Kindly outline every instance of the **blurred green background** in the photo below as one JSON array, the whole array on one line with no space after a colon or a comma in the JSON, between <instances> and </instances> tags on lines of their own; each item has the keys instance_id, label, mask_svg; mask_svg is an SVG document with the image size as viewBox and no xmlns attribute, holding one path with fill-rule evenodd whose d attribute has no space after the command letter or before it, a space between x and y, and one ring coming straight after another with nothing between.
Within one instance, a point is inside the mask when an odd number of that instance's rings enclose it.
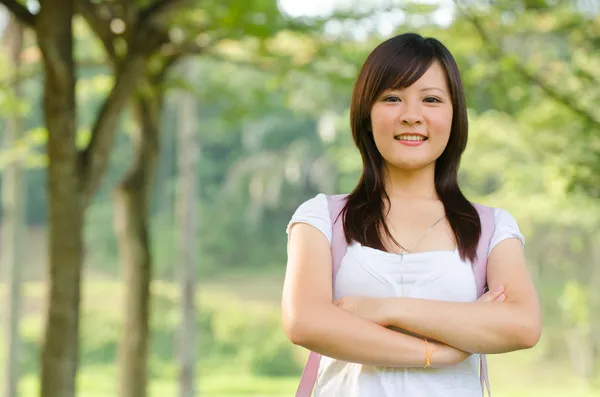
<instances>
[{"instance_id":1,"label":"blurred green background","mask_svg":"<svg viewBox=\"0 0 600 397\"><path fill-rule=\"evenodd\" d=\"M471 201L504 208L515 216L525 236L527 260L543 305L544 330L540 343L531 350L489 357L492 388L496 397L551 396L600 397L600 36L600 2L592 0L354 1L196 0L156 19L168 37L146 62L143 81L135 88L154 103L157 152L148 193L148 249L152 270L147 391L152 397L180 395L180 338L185 291L192 291L194 342L187 350L193 356L197 395L212 397L284 397L294 393L307 352L288 342L281 328L280 299L286 260L286 224L299 204L319 193L349 192L357 182L362 163L350 137L348 107L355 77L369 52L380 42L393 35L410 31L440 39L453 52L461 70L469 108L470 136L460 173L463 190ZM7 238L2 239L0 350L0 375L16 364L20 396L69 396L40 390L40 358L48 309L48 242L50 237L48 199L57 182L47 178L49 132L43 115L44 69L38 44L42 27L25 27L20 48L6 35L19 24L3 9L3 46L0 73L0 113L4 145L0 154L3 236L21 224L14 253ZM115 190L135 160L142 126L135 112L135 96L120 109L113 143L104 154L108 166L86 210L83 234L85 248L80 306L77 393L81 397L140 396L119 390L119 341L126 332L124 294L131 286L123 277L130 257L120 249L119 224L123 217ZM76 8L73 24L76 72L77 130L74 146L83 150L89 143L119 71L119 63L135 50L135 42L120 37L136 27L118 13L153 5L150 1L100 1L89 3L93 8ZM10 320L19 322L18 361L9 361L8 347L16 341L7 337ZM26 5L33 16L39 3L2 1L13 11ZM9 317L11 287L23 296ZM22 188L15 189L13 175L19 175ZM14 202L23 205L15 217ZM197 288L186 290L185 279ZM9 276L18 268L20 279Z\"/></svg>"}]
</instances>

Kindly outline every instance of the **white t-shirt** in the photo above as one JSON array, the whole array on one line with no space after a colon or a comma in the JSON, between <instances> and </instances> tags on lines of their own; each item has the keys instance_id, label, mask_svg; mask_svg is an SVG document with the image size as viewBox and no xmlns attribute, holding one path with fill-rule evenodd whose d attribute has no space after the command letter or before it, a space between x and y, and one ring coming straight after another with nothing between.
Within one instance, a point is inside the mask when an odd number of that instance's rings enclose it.
<instances>
[{"instance_id":1,"label":"white t-shirt","mask_svg":"<svg viewBox=\"0 0 600 397\"><path fill-rule=\"evenodd\" d=\"M334 300L346 296L364 296L380 298L406 297L461 302L471 302L477 299L476 285L470 263L461 261L458 250L414 253L402 256L363 246L353 241L348 248L339 268L333 288ZM439 369L407 368L398 368L357 364L322 356L314 393L315 397L479 397L483 394L479 377L479 355L471 355L468 359L456 365ZM287 232L294 223L308 223L325 234L331 245L332 228L326 195L320 194L299 206L288 225ZM524 245L524 239L513 216L503 209L494 208L495 228L488 253L501 241L508 238L519 238Z\"/></svg>"}]
</instances>

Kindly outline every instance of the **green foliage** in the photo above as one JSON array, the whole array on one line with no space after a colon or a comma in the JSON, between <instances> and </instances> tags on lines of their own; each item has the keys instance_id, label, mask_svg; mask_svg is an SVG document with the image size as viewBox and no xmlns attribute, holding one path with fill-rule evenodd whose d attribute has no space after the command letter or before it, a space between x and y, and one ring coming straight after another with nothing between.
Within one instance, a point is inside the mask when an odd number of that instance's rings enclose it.
<instances>
[{"instance_id":1,"label":"green foliage","mask_svg":"<svg viewBox=\"0 0 600 397\"><path fill-rule=\"evenodd\" d=\"M87 245L94 248L90 250L86 260L87 264L93 269L99 270L107 274L118 275L120 267L118 260L117 242L114 231L112 207L110 203L102 202L91 206L87 215L87 221L85 227L85 240Z\"/></svg>"},{"instance_id":2,"label":"green foliage","mask_svg":"<svg viewBox=\"0 0 600 397\"><path fill-rule=\"evenodd\" d=\"M589 312L589 300L586 293L585 288L575 281L571 281L566 283L560 302L560 307L568 323L574 326L588 328L590 319Z\"/></svg>"},{"instance_id":3,"label":"green foliage","mask_svg":"<svg viewBox=\"0 0 600 397\"><path fill-rule=\"evenodd\" d=\"M273 336L273 330L270 330L270 334L266 333L260 343L251 350L246 351L246 356L247 364L251 370L251 373L258 376L296 376L301 372L302 368L294 356L294 352L291 347L289 340L283 337L282 332L277 332Z\"/></svg>"},{"instance_id":4,"label":"green foliage","mask_svg":"<svg viewBox=\"0 0 600 397\"><path fill-rule=\"evenodd\" d=\"M106 307L116 307L115 302L109 305L104 301L104 307L99 306L84 311L81 320L82 327L80 332L86 337L82 338L81 351L81 359L82 365L92 365L100 363L106 363L115 362L117 358L117 348L121 333L120 320L120 311L115 310L107 313Z\"/></svg>"},{"instance_id":5,"label":"green foliage","mask_svg":"<svg viewBox=\"0 0 600 397\"><path fill-rule=\"evenodd\" d=\"M198 297L198 310L196 315L198 338L198 352L200 371L232 368L243 373L270 376L298 375L301 368L294 346L283 335L279 313L271 305L253 304L239 300L229 292L222 293L201 293ZM110 368L116 364L118 355L118 342L122 333L122 311L120 307L123 286L113 282L86 284L81 321L81 335L80 358L82 367ZM178 299L179 287L173 284L155 283L152 289L151 309L150 369L152 376L164 377L166 372L175 376L174 361L178 353L177 337L180 318ZM38 358L42 331L41 310L42 294L26 295L27 300L36 310L27 314L22 323L22 359L24 375L35 374L38 368Z\"/></svg>"}]
</instances>

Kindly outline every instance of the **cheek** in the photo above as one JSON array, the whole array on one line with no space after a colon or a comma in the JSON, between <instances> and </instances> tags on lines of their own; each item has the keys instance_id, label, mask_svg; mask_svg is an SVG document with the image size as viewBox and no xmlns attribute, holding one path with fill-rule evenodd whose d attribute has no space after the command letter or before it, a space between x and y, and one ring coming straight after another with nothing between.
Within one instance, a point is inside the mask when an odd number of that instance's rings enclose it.
<instances>
[{"instance_id":1,"label":"cheek","mask_svg":"<svg viewBox=\"0 0 600 397\"><path fill-rule=\"evenodd\" d=\"M374 139L376 144L390 138L394 134L395 128L396 117L393 112L384 109L378 108L380 109L374 108L371 113L371 123L373 134Z\"/></svg>"},{"instance_id":2,"label":"cheek","mask_svg":"<svg viewBox=\"0 0 600 397\"><path fill-rule=\"evenodd\" d=\"M372 131L373 139L377 148L380 153L385 153L390 146L389 141L393 134L389 128L385 128L380 119L378 123L374 122Z\"/></svg>"},{"instance_id":3,"label":"cheek","mask_svg":"<svg viewBox=\"0 0 600 397\"><path fill-rule=\"evenodd\" d=\"M397 117L397 111L395 111L393 107L385 106L379 106L375 105L372 109L370 114L372 123L374 127L378 126L382 128L388 128L393 125Z\"/></svg>"},{"instance_id":4,"label":"cheek","mask_svg":"<svg viewBox=\"0 0 600 397\"><path fill-rule=\"evenodd\" d=\"M451 134L452 122L452 115L440 114L436 117L432 117L427 121L428 125L428 129L431 136L433 138L431 143L438 149L443 151L449 140Z\"/></svg>"},{"instance_id":5,"label":"cheek","mask_svg":"<svg viewBox=\"0 0 600 397\"><path fill-rule=\"evenodd\" d=\"M430 120L430 124L434 124L436 132L444 134L444 133L449 135L451 129L453 117L451 109L450 111L442 112L434 115Z\"/></svg>"}]
</instances>

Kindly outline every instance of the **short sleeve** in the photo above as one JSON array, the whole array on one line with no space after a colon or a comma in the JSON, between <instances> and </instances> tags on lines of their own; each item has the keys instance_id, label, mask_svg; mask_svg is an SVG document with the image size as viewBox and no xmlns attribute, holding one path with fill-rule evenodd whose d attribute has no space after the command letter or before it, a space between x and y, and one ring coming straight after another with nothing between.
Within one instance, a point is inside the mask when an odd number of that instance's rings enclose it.
<instances>
[{"instance_id":1,"label":"short sleeve","mask_svg":"<svg viewBox=\"0 0 600 397\"><path fill-rule=\"evenodd\" d=\"M503 240L510 238L518 238L522 242L523 246L525 242L524 237L520 231L516 219L507 211L500 208L494 208L495 224L495 229L489 246L488 255L489 255L494 247Z\"/></svg>"},{"instance_id":2,"label":"short sleeve","mask_svg":"<svg viewBox=\"0 0 600 397\"><path fill-rule=\"evenodd\" d=\"M314 227L323 233L331 245L332 237L332 228L327 198L324 194L319 194L316 196L306 201L299 206L293 215L287 227L286 232L289 235L292 226L297 223L305 223Z\"/></svg>"}]
</instances>

